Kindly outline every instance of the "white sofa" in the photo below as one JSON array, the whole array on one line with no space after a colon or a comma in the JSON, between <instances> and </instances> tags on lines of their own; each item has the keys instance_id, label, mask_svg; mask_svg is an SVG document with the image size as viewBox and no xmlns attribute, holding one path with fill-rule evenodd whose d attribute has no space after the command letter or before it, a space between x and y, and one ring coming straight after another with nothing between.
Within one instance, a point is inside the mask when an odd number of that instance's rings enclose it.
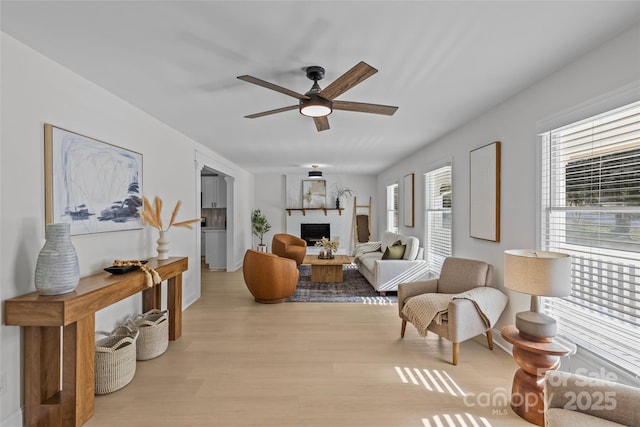
<instances>
[{"instance_id":1,"label":"white sofa","mask_svg":"<svg viewBox=\"0 0 640 427\"><path fill-rule=\"evenodd\" d=\"M370 242L357 245L354 251L354 262L360 272L375 289L382 294L388 291L396 291L399 283L409 282L428 278L427 264L424 258L424 249L419 246L419 239L412 236L407 236L385 231L380 242ZM388 246L392 245L399 240L406 247L402 259L382 259L384 253Z\"/></svg>"}]
</instances>

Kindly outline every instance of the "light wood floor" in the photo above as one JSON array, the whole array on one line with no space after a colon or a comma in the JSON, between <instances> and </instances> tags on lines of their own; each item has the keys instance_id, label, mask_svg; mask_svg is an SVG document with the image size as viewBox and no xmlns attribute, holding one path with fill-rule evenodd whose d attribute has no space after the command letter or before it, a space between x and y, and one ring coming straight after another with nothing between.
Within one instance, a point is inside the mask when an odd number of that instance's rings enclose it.
<instances>
[{"instance_id":1,"label":"light wood floor","mask_svg":"<svg viewBox=\"0 0 640 427\"><path fill-rule=\"evenodd\" d=\"M404 339L399 338L400 322L395 305L371 305L348 303L289 303L266 305L255 303L244 284L241 272L212 272L203 268L201 298L184 312L182 338L170 343L168 351L157 359L137 363L136 377L128 386L114 393L95 397L95 414L85 425L89 427L105 426L183 426L338 427L531 426L512 412L507 402L516 363L502 349L488 350L483 336L461 344L459 366L450 365L451 343L433 336L421 338L410 324Z\"/></svg>"}]
</instances>

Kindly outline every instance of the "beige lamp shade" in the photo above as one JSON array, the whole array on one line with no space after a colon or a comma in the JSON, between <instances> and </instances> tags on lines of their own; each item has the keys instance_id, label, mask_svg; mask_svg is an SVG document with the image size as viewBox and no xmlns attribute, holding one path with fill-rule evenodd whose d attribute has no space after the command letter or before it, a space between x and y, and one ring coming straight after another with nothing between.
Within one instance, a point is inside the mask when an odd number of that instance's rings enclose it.
<instances>
[{"instance_id":1,"label":"beige lamp shade","mask_svg":"<svg viewBox=\"0 0 640 427\"><path fill-rule=\"evenodd\" d=\"M567 254L555 252L524 249L506 250L504 256L504 285L508 288L523 293L536 296L559 297L569 296L571 291L571 257Z\"/></svg>"}]
</instances>

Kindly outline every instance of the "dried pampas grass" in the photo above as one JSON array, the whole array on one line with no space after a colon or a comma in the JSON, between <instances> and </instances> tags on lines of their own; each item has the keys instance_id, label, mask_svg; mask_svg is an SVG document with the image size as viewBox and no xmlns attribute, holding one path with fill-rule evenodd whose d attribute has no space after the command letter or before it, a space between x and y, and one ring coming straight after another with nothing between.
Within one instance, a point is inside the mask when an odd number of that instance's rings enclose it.
<instances>
[{"instance_id":1,"label":"dried pampas grass","mask_svg":"<svg viewBox=\"0 0 640 427\"><path fill-rule=\"evenodd\" d=\"M192 229L191 223L200 222L200 218L197 218L179 222L175 222L177 215L182 203L181 201L177 201L172 213L169 224L166 228L163 227L163 223L161 217L161 213L163 205L162 199L157 196L154 199L154 204L152 205L146 197L143 197L143 210L142 215L144 222L161 231L166 231L173 226L174 227L182 227Z\"/></svg>"}]
</instances>

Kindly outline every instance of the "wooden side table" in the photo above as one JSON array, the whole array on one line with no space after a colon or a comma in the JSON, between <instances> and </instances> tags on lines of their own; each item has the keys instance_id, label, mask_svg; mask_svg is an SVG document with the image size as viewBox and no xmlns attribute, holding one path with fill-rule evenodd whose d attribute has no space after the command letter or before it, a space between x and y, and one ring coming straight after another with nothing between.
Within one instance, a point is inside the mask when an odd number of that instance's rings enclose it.
<instances>
[{"instance_id":1,"label":"wooden side table","mask_svg":"<svg viewBox=\"0 0 640 427\"><path fill-rule=\"evenodd\" d=\"M573 343L553 341L548 343L534 342L521 337L517 328L512 325L501 328L501 334L504 339L513 345L513 357L520 367L515 373L512 385L511 407L515 413L526 420L539 426L544 426L544 398L543 394L545 373L549 370L557 370L560 365L560 357L572 355L576 352L576 347Z\"/></svg>"},{"instance_id":2,"label":"wooden side table","mask_svg":"<svg viewBox=\"0 0 640 427\"><path fill-rule=\"evenodd\" d=\"M161 286L157 285L147 288L143 273L139 270L120 275L114 275L104 272L81 278L76 290L67 294L46 296L34 292L4 301L5 325L22 326L24 331L24 424L28 427L42 426L53 427L78 427L85 423L94 413L95 361L95 312L130 296L142 292L142 312L161 307ZM177 340L182 334L182 273L188 269L188 257L174 257L167 260L150 259L147 265L157 271L163 281L167 280L167 308L169 312L169 340Z\"/></svg>"}]
</instances>

